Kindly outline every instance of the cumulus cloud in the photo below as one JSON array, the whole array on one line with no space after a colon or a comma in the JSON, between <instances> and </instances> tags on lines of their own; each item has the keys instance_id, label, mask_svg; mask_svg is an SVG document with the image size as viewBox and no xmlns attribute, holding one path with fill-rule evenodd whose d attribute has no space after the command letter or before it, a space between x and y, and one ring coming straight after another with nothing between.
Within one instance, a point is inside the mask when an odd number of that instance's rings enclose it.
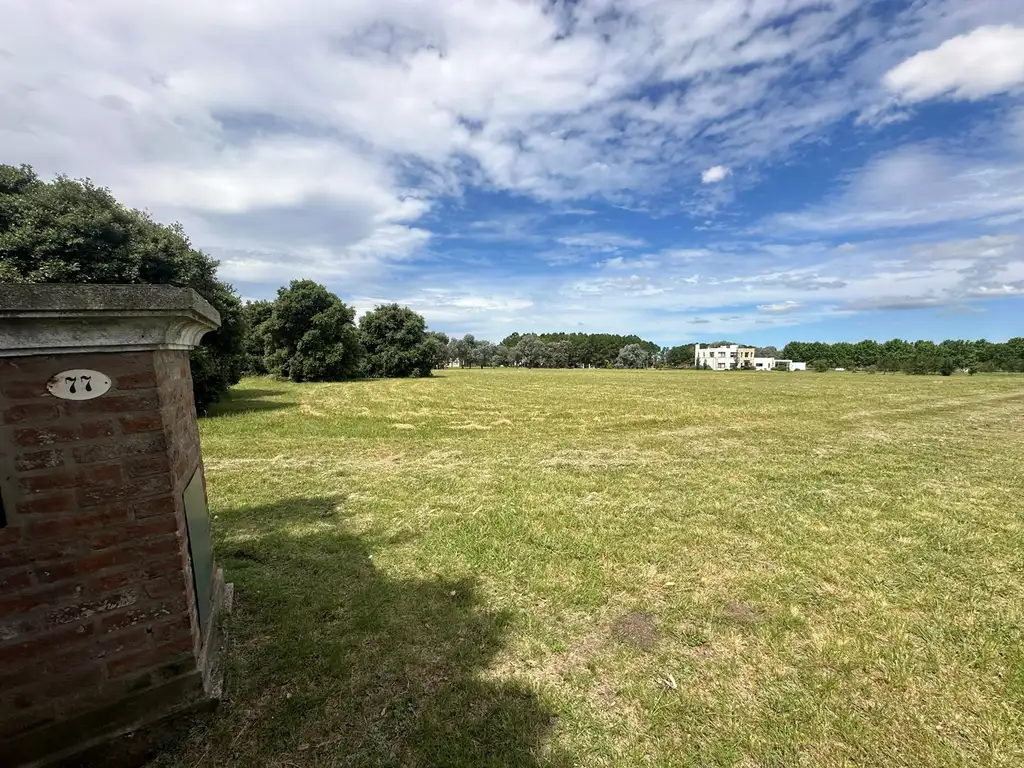
<instances>
[{"instance_id":1,"label":"cumulus cloud","mask_svg":"<svg viewBox=\"0 0 1024 768\"><path fill-rule=\"evenodd\" d=\"M721 165L717 165L709 168L702 172L701 177L702 184L713 184L723 181L731 172L729 168Z\"/></svg>"},{"instance_id":2,"label":"cumulus cloud","mask_svg":"<svg viewBox=\"0 0 1024 768\"><path fill-rule=\"evenodd\" d=\"M919 102L943 96L958 99L980 99L1010 90L1024 85L1024 27L1004 26L983 26L969 33L951 38L934 49L919 52L886 73L884 83L889 90L907 102Z\"/></svg>"}]
</instances>

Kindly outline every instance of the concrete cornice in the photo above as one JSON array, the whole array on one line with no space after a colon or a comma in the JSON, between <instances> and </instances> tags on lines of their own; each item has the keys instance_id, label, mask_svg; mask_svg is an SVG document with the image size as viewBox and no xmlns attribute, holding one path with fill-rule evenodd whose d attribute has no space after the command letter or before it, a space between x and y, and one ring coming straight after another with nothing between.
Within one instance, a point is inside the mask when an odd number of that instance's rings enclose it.
<instances>
[{"instance_id":1,"label":"concrete cornice","mask_svg":"<svg viewBox=\"0 0 1024 768\"><path fill-rule=\"evenodd\" d=\"M91 352L118 352L163 349L188 350L197 345L204 334L219 327L221 322L219 313L193 289L162 285L6 284L0 284L0 357Z\"/></svg>"}]
</instances>

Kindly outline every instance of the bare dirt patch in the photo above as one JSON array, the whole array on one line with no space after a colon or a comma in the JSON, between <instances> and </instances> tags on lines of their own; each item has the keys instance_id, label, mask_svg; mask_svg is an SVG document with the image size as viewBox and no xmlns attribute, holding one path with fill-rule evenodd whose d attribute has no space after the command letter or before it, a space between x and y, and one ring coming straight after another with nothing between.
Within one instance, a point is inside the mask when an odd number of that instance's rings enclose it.
<instances>
[{"instance_id":1,"label":"bare dirt patch","mask_svg":"<svg viewBox=\"0 0 1024 768\"><path fill-rule=\"evenodd\" d=\"M739 601L731 601L725 604L722 613L727 620L740 624L750 626L762 623L767 618L763 611L755 606Z\"/></svg>"},{"instance_id":2,"label":"bare dirt patch","mask_svg":"<svg viewBox=\"0 0 1024 768\"><path fill-rule=\"evenodd\" d=\"M657 645L660 638L660 634L655 617L651 613L639 611L633 611L616 618L612 623L610 631L613 638L620 643L641 650L650 651Z\"/></svg>"}]
</instances>

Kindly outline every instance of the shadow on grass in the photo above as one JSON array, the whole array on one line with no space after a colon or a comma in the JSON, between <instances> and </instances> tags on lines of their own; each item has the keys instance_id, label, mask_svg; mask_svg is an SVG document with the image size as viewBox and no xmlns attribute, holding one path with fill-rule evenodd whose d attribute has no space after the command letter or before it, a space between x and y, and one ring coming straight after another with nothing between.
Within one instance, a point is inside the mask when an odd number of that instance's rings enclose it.
<instances>
[{"instance_id":1,"label":"shadow on grass","mask_svg":"<svg viewBox=\"0 0 1024 768\"><path fill-rule=\"evenodd\" d=\"M233 388L226 393L218 403L210 405L202 415L207 418L215 418L259 411L269 411L296 407L295 403L272 398L281 398L284 394L281 390L244 388Z\"/></svg>"},{"instance_id":2,"label":"shadow on grass","mask_svg":"<svg viewBox=\"0 0 1024 768\"><path fill-rule=\"evenodd\" d=\"M509 629L510 615L485 606L472 579L396 577L376 567L374 560L389 563L388 539L370 540L345 532L344 515L330 498L313 498L224 513L218 556L236 590L236 607L231 622L232 646L226 700L211 721L199 727L180 751L160 757L155 766L466 766L567 766L567 757L552 754L543 746L554 717L535 692L526 686L486 674Z\"/></svg>"}]
</instances>

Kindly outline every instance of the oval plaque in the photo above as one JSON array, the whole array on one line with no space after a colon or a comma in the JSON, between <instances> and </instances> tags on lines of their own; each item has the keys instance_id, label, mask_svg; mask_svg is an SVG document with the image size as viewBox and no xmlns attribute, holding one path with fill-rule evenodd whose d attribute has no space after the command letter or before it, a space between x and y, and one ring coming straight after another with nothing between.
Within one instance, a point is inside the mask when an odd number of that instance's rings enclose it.
<instances>
[{"instance_id":1,"label":"oval plaque","mask_svg":"<svg viewBox=\"0 0 1024 768\"><path fill-rule=\"evenodd\" d=\"M103 395L110 389L111 381L109 377L98 371L86 369L72 369L55 374L47 384L47 389L52 395L61 399L72 400L89 400Z\"/></svg>"}]
</instances>

